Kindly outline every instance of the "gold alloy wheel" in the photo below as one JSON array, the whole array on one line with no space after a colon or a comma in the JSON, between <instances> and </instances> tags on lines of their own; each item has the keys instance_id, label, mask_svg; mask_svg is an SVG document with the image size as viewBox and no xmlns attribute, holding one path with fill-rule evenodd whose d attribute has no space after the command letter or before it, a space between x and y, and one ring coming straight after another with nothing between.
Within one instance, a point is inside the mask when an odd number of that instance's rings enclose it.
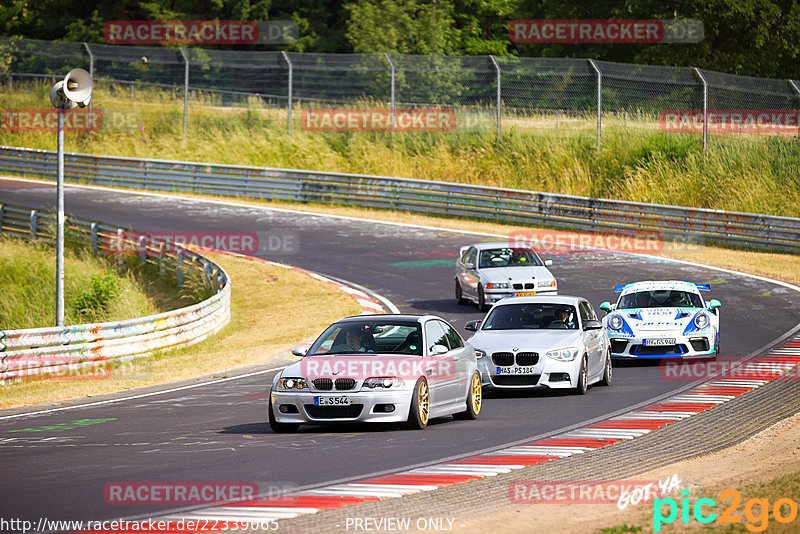
<instances>
[{"instance_id":1,"label":"gold alloy wheel","mask_svg":"<svg viewBox=\"0 0 800 534\"><path fill-rule=\"evenodd\" d=\"M471 391L472 412L476 415L480 413L482 402L482 393L481 380L479 374L475 373L472 378Z\"/></svg>"},{"instance_id":2,"label":"gold alloy wheel","mask_svg":"<svg viewBox=\"0 0 800 534\"><path fill-rule=\"evenodd\" d=\"M418 406L419 420L423 425L427 425L429 414L429 389L426 381L421 381L418 390Z\"/></svg>"}]
</instances>

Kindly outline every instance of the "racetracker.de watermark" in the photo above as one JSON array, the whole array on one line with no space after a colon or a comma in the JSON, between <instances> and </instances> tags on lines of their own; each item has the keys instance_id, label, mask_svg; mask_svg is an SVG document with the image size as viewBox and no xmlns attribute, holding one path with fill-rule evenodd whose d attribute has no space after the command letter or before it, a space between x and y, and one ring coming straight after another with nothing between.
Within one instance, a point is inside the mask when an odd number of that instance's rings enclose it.
<instances>
[{"instance_id":1,"label":"racetracker.de watermark","mask_svg":"<svg viewBox=\"0 0 800 534\"><path fill-rule=\"evenodd\" d=\"M159 256L162 252L176 255L181 247L194 246L212 250L248 255L266 254L271 255L286 255L296 253L299 249L299 237L295 232L277 230L269 232L221 232L191 231L157 232L146 234L131 232L119 232L115 234L107 235L103 238L102 247L105 252L112 255Z\"/></svg>"},{"instance_id":2,"label":"racetracker.de watermark","mask_svg":"<svg viewBox=\"0 0 800 534\"><path fill-rule=\"evenodd\" d=\"M455 113L452 109L440 108L412 108L396 109L393 115L391 110L378 108L372 109L338 108L317 108L304 110L301 114L301 128L307 131L322 132L422 132L449 132L455 129L456 123Z\"/></svg>"},{"instance_id":3,"label":"racetracker.de watermark","mask_svg":"<svg viewBox=\"0 0 800 534\"><path fill-rule=\"evenodd\" d=\"M629 505L650 502L655 498L679 489L681 483L676 474L663 480L558 480L554 481L520 480L509 483L509 498L512 503L519 504L587 504L610 503L616 504L619 509L623 509Z\"/></svg>"},{"instance_id":4,"label":"racetracker.de watermark","mask_svg":"<svg viewBox=\"0 0 800 534\"><path fill-rule=\"evenodd\" d=\"M628 44L667 43L697 43L704 39L704 26L702 21L694 20L563 20L542 19L544 20L513 20L509 27L509 37L512 42L541 44L550 43L572 44L591 43L624 43Z\"/></svg>"},{"instance_id":5,"label":"racetracker.de watermark","mask_svg":"<svg viewBox=\"0 0 800 534\"><path fill-rule=\"evenodd\" d=\"M145 20L115 20L104 23L103 33L105 41L110 44L146 45L153 44L292 44L299 38L298 26L294 21L288 20L258 21L236 20Z\"/></svg>"},{"instance_id":6,"label":"racetracker.de watermark","mask_svg":"<svg viewBox=\"0 0 800 534\"><path fill-rule=\"evenodd\" d=\"M800 367L778 361L745 361L741 359L729 358L717 358L712 360L662 360L659 365L661 379L668 381L682 381L693 382L701 379L722 378L745 380L760 380L782 376L782 379L800 379Z\"/></svg>"},{"instance_id":7,"label":"racetracker.de watermark","mask_svg":"<svg viewBox=\"0 0 800 534\"><path fill-rule=\"evenodd\" d=\"M592 252L599 250L639 254L657 254L663 251L665 247L665 240L663 234L657 231L635 231L589 232L579 233L551 230L519 230L510 233L508 240L510 248L531 248L540 252L555 252L563 250L568 250L574 252ZM680 248L686 250L697 249L698 245L685 241L670 241L670 250L676 250Z\"/></svg>"},{"instance_id":8,"label":"racetracker.de watermark","mask_svg":"<svg viewBox=\"0 0 800 534\"><path fill-rule=\"evenodd\" d=\"M450 356L439 356L431 358L423 358L419 356L376 356L365 353L361 356L357 355L350 355L346 358L318 356L307 356L300 362L301 374L311 378L345 378L359 380L365 380L369 378L397 378L413 384L419 376L425 376L430 380L438 380L456 377L456 361Z\"/></svg>"},{"instance_id":9,"label":"racetracker.de watermark","mask_svg":"<svg viewBox=\"0 0 800 534\"><path fill-rule=\"evenodd\" d=\"M207 481L117 481L107 483L104 487L104 499L107 505L207 505L256 499L259 493L258 484L254 482L238 481L233 482Z\"/></svg>"},{"instance_id":10,"label":"racetracker.de watermark","mask_svg":"<svg viewBox=\"0 0 800 534\"><path fill-rule=\"evenodd\" d=\"M103 114L101 110L88 108L78 109L72 109L60 111L52 108L0 109L0 132L58 132L58 114L63 113L63 131L82 132L97 131L103 127Z\"/></svg>"},{"instance_id":11,"label":"racetracker.de watermark","mask_svg":"<svg viewBox=\"0 0 800 534\"><path fill-rule=\"evenodd\" d=\"M752 109L711 109L707 111L707 121L705 120L706 114L703 110L685 110L665 110L660 114L659 125L662 131L670 133L699 133L703 132L705 122L707 131L713 133L786 134L797 135L800 127L800 110Z\"/></svg>"}]
</instances>

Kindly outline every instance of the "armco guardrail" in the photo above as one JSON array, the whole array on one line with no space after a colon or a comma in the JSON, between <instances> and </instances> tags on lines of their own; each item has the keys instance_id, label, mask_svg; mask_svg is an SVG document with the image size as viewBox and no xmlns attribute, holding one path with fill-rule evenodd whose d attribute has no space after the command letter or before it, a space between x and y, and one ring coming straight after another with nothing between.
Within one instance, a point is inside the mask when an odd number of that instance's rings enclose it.
<instances>
[{"instance_id":1,"label":"armco guardrail","mask_svg":"<svg viewBox=\"0 0 800 534\"><path fill-rule=\"evenodd\" d=\"M597 231L634 232L660 232L664 237L680 240L712 241L724 244L766 249L779 249L797 252L800 245L800 219L756 214L641 203L414 179L270 168L104 156L69 153L65 155L65 175L68 180L100 185L168 191L194 192L301 202L338 203L374 208L386 208L441 215L485 218L501 222L512 222ZM0 173L51 179L56 171L56 152L0 146Z\"/></svg>"},{"instance_id":2,"label":"armco guardrail","mask_svg":"<svg viewBox=\"0 0 800 534\"><path fill-rule=\"evenodd\" d=\"M68 216L65 229L68 239L76 239L92 247L95 253L109 252L122 261L124 257L120 251L133 250L138 256L138 261L157 263L161 275L174 274L177 283L183 283L184 278L193 270L205 284L213 285L217 292L213 296L195 305L155 315L116 322L30 329L0 331L0 383L40 376L94 376L113 369L111 364L147 355L160 350L190 345L203 340L223 327L230 320L230 280L223 268L198 253L174 244L175 252L167 252L167 247L154 240L141 241L142 235L129 233L119 227ZM55 213L0 204L0 228L3 232L38 239L52 239L55 233ZM99 241L108 246L98 246Z\"/></svg>"}]
</instances>

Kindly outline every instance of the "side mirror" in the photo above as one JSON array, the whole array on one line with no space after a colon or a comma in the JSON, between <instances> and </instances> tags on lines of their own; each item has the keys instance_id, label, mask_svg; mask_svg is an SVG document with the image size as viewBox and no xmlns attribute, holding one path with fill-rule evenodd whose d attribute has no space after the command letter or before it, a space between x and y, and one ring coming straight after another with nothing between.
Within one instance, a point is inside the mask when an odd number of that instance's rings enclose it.
<instances>
[{"instance_id":1,"label":"side mirror","mask_svg":"<svg viewBox=\"0 0 800 534\"><path fill-rule=\"evenodd\" d=\"M446 346L438 344L435 344L431 352L431 355L434 356L443 354L449 351L449 350Z\"/></svg>"},{"instance_id":2,"label":"side mirror","mask_svg":"<svg viewBox=\"0 0 800 534\"><path fill-rule=\"evenodd\" d=\"M588 320L584 321L584 330L593 330L602 329L602 324L600 321L594 320Z\"/></svg>"},{"instance_id":3,"label":"side mirror","mask_svg":"<svg viewBox=\"0 0 800 534\"><path fill-rule=\"evenodd\" d=\"M716 299L711 299L708 303L708 308L709 310L713 310L721 306L721 302Z\"/></svg>"},{"instance_id":4,"label":"side mirror","mask_svg":"<svg viewBox=\"0 0 800 534\"><path fill-rule=\"evenodd\" d=\"M296 356L303 357L307 354L308 350L311 347L305 346L297 346L291 350L291 353Z\"/></svg>"},{"instance_id":5,"label":"side mirror","mask_svg":"<svg viewBox=\"0 0 800 534\"><path fill-rule=\"evenodd\" d=\"M607 300L600 305L600 309L608 313L613 310L613 307Z\"/></svg>"},{"instance_id":6,"label":"side mirror","mask_svg":"<svg viewBox=\"0 0 800 534\"><path fill-rule=\"evenodd\" d=\"M553 262L553 260L551 259L546 259L544 260L544 264L547 268L548 267L552 266Z\"/></svg>"},{"instance_id":7,"label":"side mirror","mask_svg":"<svg viewBox=\"0 0 800 534\"><path fill-rule=\"evenodd\" d=\"M474 263L468 262L463 264L465 269L470 270L474 269L475 267Z\"/></svg>"},{"instance_id":8,"label":"side mirror","mask_svg":"<svg viewBox=\"0 0 800 534\"><path fill-rule=\"evenodd\" d=\"M468 321L465 325L465 330L470 331L476 332L479 328L482 321L480 320L471 320L473 321Z\"/></svg>"}]
</instances>

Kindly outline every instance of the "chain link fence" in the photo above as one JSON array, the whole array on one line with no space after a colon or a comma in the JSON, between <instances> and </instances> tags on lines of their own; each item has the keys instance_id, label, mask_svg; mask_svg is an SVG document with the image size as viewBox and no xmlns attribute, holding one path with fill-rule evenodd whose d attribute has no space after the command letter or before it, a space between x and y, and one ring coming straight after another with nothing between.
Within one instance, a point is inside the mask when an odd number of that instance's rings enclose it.
<instances>
[{"instance_id":1,"label":"chain link fence","mask_svg":"<svg viewBox=\"0 0 800 534\"><path fill-rule=\"evenodd\" d=\"M302 112L322 108L381 109L391 116L391 132L395 131L398 110L430 107L447 109L456 118L454 131L490 132L499 142L508 131L554 131L595 133L600 148L604 129L619 127L703 136L705 150L708 133L735 134L767 133L799 137L800 81L746 77L687 67L649 66L582 59L475 56L418 56L394 54L328 54L244 51L112 45L0 38L0 76L9 91L25 80L41 78L60 79L70 68L83 67L92 73L95 83L94 105L113 110L105 99L128 97L138 107L144 108L156 101L175 104L170 120L182 120L183 135L192 126L191 109L199 107L263 112L276 128L303 128Z\"/></svg>"}]
</instances>

